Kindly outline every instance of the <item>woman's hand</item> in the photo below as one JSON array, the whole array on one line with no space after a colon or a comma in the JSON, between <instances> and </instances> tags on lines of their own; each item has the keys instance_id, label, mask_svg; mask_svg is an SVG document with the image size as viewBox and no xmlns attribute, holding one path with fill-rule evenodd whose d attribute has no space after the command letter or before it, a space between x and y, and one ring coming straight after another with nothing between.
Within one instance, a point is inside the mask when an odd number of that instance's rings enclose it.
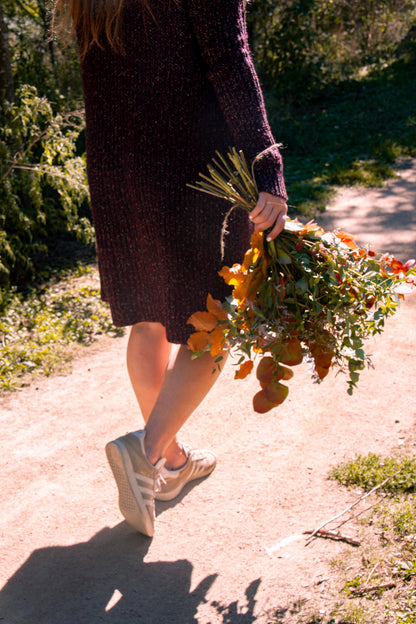
<instances>
[{"instance_id":1,"label":"woman's hand","mask_svg":"<svg viewBox=\"0 0 416 624\"><path fill-rule=\"evenodd\" d=\"M255 226L255 231L263 231L272 227L272 229L268 235L266 240L273 240L284 229L287 213L287 202L281 197L265 192L260 192L256 207L251 211L249 217Z\"/></svg>"}]
</instances>

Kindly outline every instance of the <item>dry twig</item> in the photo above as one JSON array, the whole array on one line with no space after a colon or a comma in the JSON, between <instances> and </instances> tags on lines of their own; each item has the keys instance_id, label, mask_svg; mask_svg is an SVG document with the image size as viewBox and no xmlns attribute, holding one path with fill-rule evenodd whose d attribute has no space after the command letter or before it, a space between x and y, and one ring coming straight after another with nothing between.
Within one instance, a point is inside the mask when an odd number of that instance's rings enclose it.
<instances>
[{"instance_id":1,"label":"dry twig","mask_svg":"<svg viewBox=\"0 0 416 624\"><path fill-rule=\"evenodd\" d=\"M343 541L350 544L354 546L359 546L362 544L358 540L342 534L339 531L337 532L329 530L319 530L313 533L315 537L320 537L330 539L337 541ZM304 531L304 534L312 534L312 530L307 530L309 531Z\"/></svg>"},{"instance_id":2,"label":"dry twig","mask_svg":"<svg viewBox=\"0 0 416 624\"><path fill-rule=\"evenodd\" d=\"M311 542L314 537L326 526L339 518L369 496L376 491L385 485L389 481L399 474L402 470L401 468L394 473L394 474L389 476L382 482L373 488L365 494L361 496L354 502L341 512L335 516L325 522L320 526L313 531L311 533L307 541L307 545Z\"/></svg>"},{"instance_id":3,"label":"dry twig","mask_svg":"<svg viewBox=\"0 0 416 624\"><path fill-rule=\"evenodd\" d=\"M384 583L378 585L366 586L357 587L350 590L350 594L357 596L388 589L394 588L396 587L396 583L392 581Z\"/></svg>"},{"instance_id":4,"label":"dry twig","mask_svg":"<svg viewBox=\"0 0 416 624\"><path fill-rule=\"evenodd\" d=\"M376 569L380 564L382 562L378 561L373 567L366 581L366 584L367 586L373 574Z\"/></svg>"},{"instance_id":5,"label":"dry twig","mask_svg":"<svg viewBox=\"0 0 416 624\"><path fill-rule=\"evenodd\" d=\"M339 523L336 528L339 529L345 524L350 521L360 517L361 516L367 512L372 509L382 501L387 495L386 493L382 493L376 501L354 515L353 515Z\"/></svg>"}]
</instances>

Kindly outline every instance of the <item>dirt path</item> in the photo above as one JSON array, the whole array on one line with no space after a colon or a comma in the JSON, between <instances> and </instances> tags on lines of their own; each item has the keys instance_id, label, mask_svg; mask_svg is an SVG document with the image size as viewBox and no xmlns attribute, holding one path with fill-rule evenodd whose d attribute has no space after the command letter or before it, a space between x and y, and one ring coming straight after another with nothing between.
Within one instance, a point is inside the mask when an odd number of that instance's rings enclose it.
<instances>
[{"instance_id":1,"label":"dirt path","mask_svg":"<svg viewBox=\"0 0 416 624\"><path fill-rule=\"evenodd\" d=\"M125 339L106 339L74 363L72 374L43 380L27 389L0 399L0 417L2 433L0 530L1 560L0 623L5 624L114 624L135 623L154 624L295 622L303 604L325 613L332 601L330 582L334 559L344 558L352 546L318 539L306 548L302 531L311 529L351 503L358 495L326 479L331 466L358 453L389 453L415 442L416 397L415 390L416 296L411 296L372 347L375 370L364 371L359 388L352 398L348 397L344 378L331 376L320 386L312 385L306 367L297 367L288 399L280 408L261 417L253 413L250 400L257 387L255 377L234 382L232 363L228 364L217 386L185 427L183 437L194 445L210 446L218 453L219 465L210 478L187 489L174 504L159 504L156 534L153 541L134 532L119 516L115 486L103 452L106 441L141 425L124 366ZM402 261L416 254L416 161L401 169L399 177L382 190L343 190L320 221L329 229L338 224L381 250L394 252ZM358 525L350 526L350 535L359 530Z\"/></svg>"}]
</instances>

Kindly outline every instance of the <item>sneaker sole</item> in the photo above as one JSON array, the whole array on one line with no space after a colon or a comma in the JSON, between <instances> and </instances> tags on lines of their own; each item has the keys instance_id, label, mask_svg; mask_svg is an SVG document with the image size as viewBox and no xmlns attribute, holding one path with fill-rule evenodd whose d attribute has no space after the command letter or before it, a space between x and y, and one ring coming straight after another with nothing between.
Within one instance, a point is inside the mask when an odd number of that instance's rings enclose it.
<instances>
[{"instance_id":1,"label":"sneaker sole","mask_svg":"<svg viewBox=\"0 0 416 624\"><path fill-rule=\"evenodd\" d=\"M142 534L152 537L154 533L154 525L148 517L149 513L144 499L137 484L135 474L127 451L124 446L116 441L107 444L105 450L108 461L118 488L119 496L119 505L120 511L127 522Z\"/></svg>"}]
</instances>

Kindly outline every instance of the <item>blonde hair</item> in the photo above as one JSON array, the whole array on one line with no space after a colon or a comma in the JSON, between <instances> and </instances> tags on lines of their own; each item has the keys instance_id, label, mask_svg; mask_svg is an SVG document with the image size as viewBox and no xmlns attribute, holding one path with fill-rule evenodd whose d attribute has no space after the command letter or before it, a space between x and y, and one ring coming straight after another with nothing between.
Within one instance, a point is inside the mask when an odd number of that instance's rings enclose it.
<instances>
[{"instance_id":1,"label":"blonde hair","mask_svg":"<svg viewBox=\"0 0 416 624\"><path fill-rule=\"evenodd\" d=\"M80 52L81 59L84 58L91 46L96 45L102 48L103 35L115 51L122 51L122 43L120 39L120 30L124 0L55 0L53 16L54 30L64 31L71 24L71 34L77 34L79 38ZM150 15L152 14L148 0L140 0Z\"/></svg>"}]
</instances>

